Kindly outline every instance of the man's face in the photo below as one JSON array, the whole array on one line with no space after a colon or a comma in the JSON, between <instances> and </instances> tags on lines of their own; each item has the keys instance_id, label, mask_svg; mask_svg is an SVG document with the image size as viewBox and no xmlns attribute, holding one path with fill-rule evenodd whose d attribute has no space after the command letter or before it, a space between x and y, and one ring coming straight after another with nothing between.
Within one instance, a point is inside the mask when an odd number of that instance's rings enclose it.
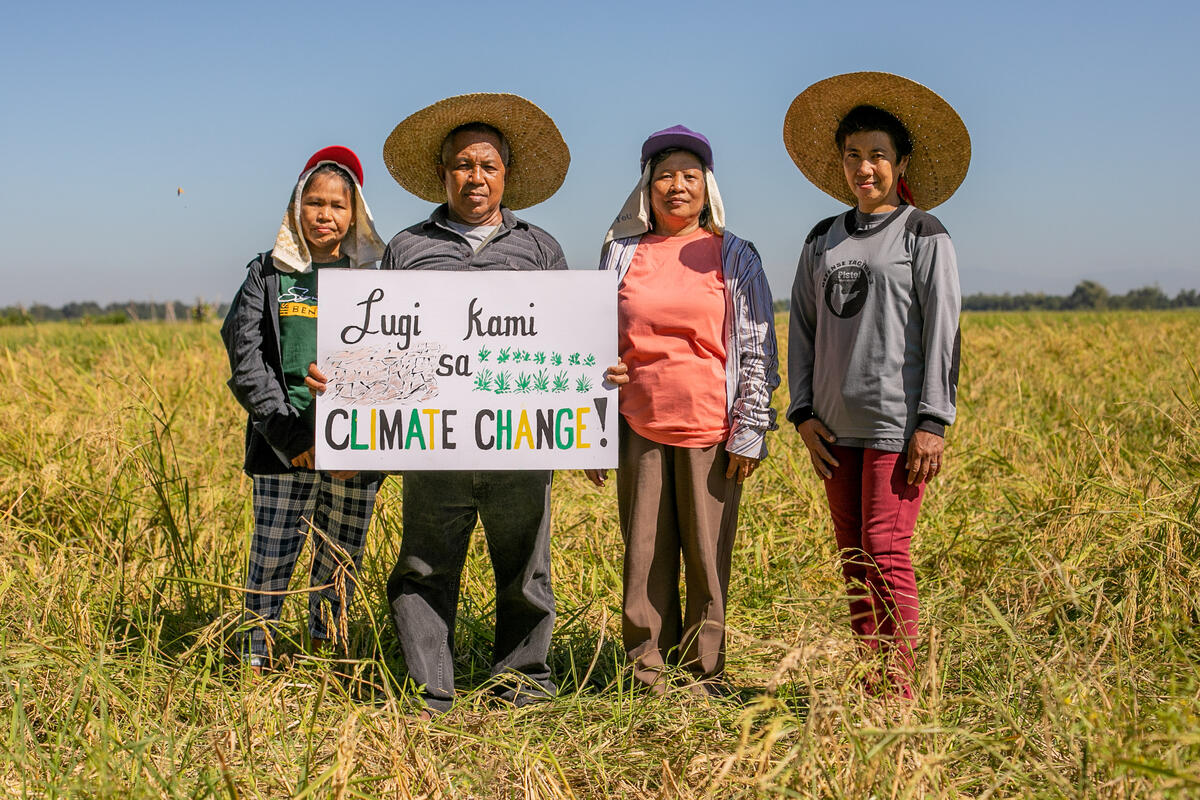
<instances>
[{"instance_id":1,"label":"man's face","mask_svg":"<svg viewBox=\"0 0 1200 800\"><path fill-rule=\"evenodd\" d=\"M500 206L504 190L506 169L501 158L498 138L489 133L462 132L455 136L449 149L453 153L437 169L446 191L450 219L456 222L473 225L498 225L502 221Z\"/></svg>"}]
</instances>

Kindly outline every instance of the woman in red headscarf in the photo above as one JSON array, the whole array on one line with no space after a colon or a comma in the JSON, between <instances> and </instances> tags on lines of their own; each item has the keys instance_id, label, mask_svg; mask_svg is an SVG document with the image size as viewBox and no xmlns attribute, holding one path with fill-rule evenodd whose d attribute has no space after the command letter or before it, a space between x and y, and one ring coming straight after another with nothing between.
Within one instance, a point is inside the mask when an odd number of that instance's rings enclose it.
<instances>
[{"instance_id":1,"label":"woman in red headscarf","mask_svg":"<svg viewBox=\"0 0 1200 800\"><path fill-rule=\"evenodd\" d=\"M374 268L384 248L362 194L363 171L357 156L347 148L334 146L319 151L308 160L293 189L273 249L253 259L221 329L233 374L228 384L248 415L244 469L253 479L254 530L251 540L245 602L247 631L240 653L257 674L269 665L279 632L277 625L284 595L305 538L314 540L309 599L309 636L315 649L346 641L346 616L380 478L379 473L315 472L313 399L304 382L309 364L316 359L317 271L334 268Z\"/></svg>"}]
</instances>

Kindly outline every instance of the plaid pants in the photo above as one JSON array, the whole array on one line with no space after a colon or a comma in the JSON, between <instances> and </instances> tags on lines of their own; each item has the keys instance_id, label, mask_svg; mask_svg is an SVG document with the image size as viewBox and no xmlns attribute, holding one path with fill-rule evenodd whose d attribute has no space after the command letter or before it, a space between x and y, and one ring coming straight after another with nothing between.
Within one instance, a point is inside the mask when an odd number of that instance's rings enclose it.
<instances>
[{"instance_id":1,"label":"plaid pants","mask_svg":"<svg viewBox=\"0 0 1200 800\"><path fill-rule=\"evenodd\" d=\"M309 629L312 639L345 638L345 610L352 597L380 477L379 473L361 473L348 480L339 480L321 472L299 471L291 473L253 476L253 505L255 526L250 549L245 598L245 620L253 626L247 635L249 659L254 664L263 664L268 658L286 591L299 554L310 531L313 536L309 599Z\"/></svg>"}]
</instances>

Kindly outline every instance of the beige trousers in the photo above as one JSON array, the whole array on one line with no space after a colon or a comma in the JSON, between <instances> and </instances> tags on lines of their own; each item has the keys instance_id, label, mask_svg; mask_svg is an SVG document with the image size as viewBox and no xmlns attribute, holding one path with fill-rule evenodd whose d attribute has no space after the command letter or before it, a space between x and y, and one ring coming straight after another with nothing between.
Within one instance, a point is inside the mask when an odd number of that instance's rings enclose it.
<instances>
[{"instance_id":1,"label":"beige trousers","mask_svg":"<svg viewBox=\"0 0 1200 800\"><path fill-rule=\"evenodd\" d=\"M699 680L719 678L724 668L725 612L730 567L741 489L735 480L724 477L729 461L723 443L701 449L657 444L637 434L621 419L617 488L621 526L625 545L622 640L636 677L648 686L660 682L664 665L682 666ZM686 605L680 604L680 558L683 563Z\"/></svg>"}]
</instances>

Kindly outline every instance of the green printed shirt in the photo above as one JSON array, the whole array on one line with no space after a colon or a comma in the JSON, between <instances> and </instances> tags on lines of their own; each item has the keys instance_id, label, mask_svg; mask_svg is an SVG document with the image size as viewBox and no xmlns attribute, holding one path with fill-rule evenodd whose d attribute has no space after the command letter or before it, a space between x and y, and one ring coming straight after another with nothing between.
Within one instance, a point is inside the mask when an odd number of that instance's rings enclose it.
<instances>
[{"instance_id":1,"label":"green printed shirt","mask_svg":"<svg viewBox=\"0 0 1200 800\"><path fill-rule=\"evenodd\" d=\"M313 269L306 273L280 272L279 321L281 358L289 402L309 420L312 416L312 397L304 382L310 364L316 360L317 304L317 270L321 268L344 268L349 266L349 258L343 258L338 261L313 265Z\"/></svg>"}]
</instances>

